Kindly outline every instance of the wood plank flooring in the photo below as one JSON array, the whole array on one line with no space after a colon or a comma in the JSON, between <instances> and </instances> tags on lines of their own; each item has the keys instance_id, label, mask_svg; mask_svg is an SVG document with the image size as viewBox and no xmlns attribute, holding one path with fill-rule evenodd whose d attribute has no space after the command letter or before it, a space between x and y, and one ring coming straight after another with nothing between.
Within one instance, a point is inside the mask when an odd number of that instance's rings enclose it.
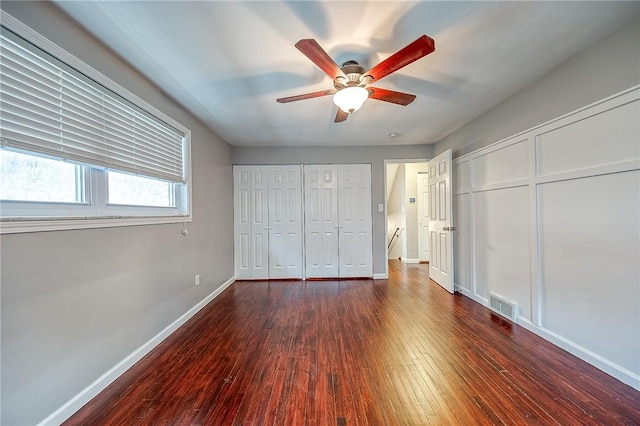
<instances>
[{"instance_id":1,"label":"wood plank flooring","mask_svg":"<svg viewBox=\"0 0 640 426\"><path fill-rule=\"evenodd\" d=\"M428 265L407 265L391 260L389 280L236 282L71 418L64 425L452 425L512 425L529 424L592 425L640 425L640 393L520 327L493 315L489 310L463 296L449 294L428 278Z\"/></svg>"}]
</instances>

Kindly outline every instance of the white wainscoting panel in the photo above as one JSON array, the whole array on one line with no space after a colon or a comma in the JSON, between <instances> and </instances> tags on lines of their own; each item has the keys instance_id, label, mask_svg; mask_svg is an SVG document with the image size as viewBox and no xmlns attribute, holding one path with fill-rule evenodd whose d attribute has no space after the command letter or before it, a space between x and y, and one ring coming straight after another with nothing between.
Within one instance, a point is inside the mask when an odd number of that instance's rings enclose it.
<instances>
[{"instance_id":1,"label":"white wainscoting panel","mask_svg":"<svg viewBox=\"0 0 640 426\"><path fill-rule=\"evenodd\" d=\"M473 193L474 223L474 247L476 290L479 296L488 299L490 293L495 293L503 297L518 302L520 316L531 320L529 234L529 196L527 187L516 187L496 190Z\"/></svg>"},{"instance_id":2,"label":"white wainscoting panel","mask_svg":"<svg viewBox=\"0 0 640 426\"><path fill-rule=\"evenodd\" d=\"M473 291L471 276L471 234L470 229L471 225L470 218L470 195L467 193L453 195L453 205L454 223L457 229L453 234L454 254L455 263L454 264L454 275L456 282L456 286L467 292Z\"/></svg>"},{"instance_id":3,"label":"white wainscoting panel","mask_svg":"<svg viewBox=\"0 0 640 426\"><path fill-rule=\"evenodd\" d=\"M468 191L470 187L470 180L469 161L464 161L456 164L453 171L453 193L456 194L464 191Z\"/></svg>"},{"instance_id":4,"label":"white wainscoting panel","mask_svg":"<svg viewBox=\"0 0 640 426\"><path fill-rule=\"evenodd\" d=\"M584 169L607 164L623 162L640 158L640 142L638 138L640 131L640 100L632 102L595 114L587 118L556 128L552 126L550 130L536 136L537 160L538 175L545 175Z\"/></svg>"},{"instance_id":5,"label":"white wainscoting panel","mask_svg":"<svg viewBox=\"0 0 640 426\"><path fill-rule=\"evenodd\" d=\"M544 327L598 354L631 371L640 372L640 170L543 184L539 187L541 234L541 258L543 266Z\"/></svg>"},{"instance_id":6,"label":"white wainscoting panel","mask_svg":"<svg viewBox=\"0 0 640 426\"><path fill-rule=\"evenodd\" d=\"M507 145L498 149L491 150L478 156L473 159L472 170L472 186L479 187L503 183L527 178L529 174L528 146L527 139L519 139L515 143Z\"/></svg>"}]
</instances>

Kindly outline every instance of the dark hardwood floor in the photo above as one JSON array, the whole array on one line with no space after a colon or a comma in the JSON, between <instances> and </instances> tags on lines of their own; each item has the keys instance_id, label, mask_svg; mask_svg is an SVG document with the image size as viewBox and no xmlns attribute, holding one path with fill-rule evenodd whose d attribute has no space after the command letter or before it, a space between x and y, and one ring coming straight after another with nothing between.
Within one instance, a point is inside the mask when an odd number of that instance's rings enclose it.
<instances>
[{"instance_id":1,"label":"dark hardwood floor","mask_svg":"<svg viewBox=\"0 0 640 426\"><path fill-rule=\"evenodd\" d=\"M545 424L578 425L640 425L640 393L531 333L492 314L489 310L461 295L451 295L427 278L428 265L405 265L392 260L389 280L236 282L182 327L67 421L66 425L425 425Z\"/></svg>"}]
</instances>

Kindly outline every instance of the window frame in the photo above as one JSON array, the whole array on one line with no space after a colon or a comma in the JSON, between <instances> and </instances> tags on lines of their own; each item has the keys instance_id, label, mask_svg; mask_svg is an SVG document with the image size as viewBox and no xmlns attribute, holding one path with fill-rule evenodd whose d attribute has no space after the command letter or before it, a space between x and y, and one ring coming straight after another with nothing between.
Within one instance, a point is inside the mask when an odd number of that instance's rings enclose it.
<instances>
[{"instance_id":1,"label":"window frame","mask_svg":"<svg viewBox=\"0 0 640 426\"><path fill-rule=\"evenodd\" d=\"M108 204L107 199L108 191L107 170L97 166L81 165L84 175L84 183L85 201L80 203L0 201L0 234L79 229L171 223L192 222L191 195L191 131L187 128L78 58L7 13L1 13L0 24L23 39L53 56L144 111L178 130L184 134L184 183L175 183L175 193L176 207L158 207Z\"/></svg>"}]
</instances>

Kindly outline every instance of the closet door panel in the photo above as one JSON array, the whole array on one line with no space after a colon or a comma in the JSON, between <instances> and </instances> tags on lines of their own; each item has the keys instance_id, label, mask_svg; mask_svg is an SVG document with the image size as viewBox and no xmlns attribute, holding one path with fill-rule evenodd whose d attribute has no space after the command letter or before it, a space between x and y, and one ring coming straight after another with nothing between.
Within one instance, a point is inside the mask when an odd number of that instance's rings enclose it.
<instances>
[{"instance_id":1,"label":"closet door panel","mask_svg":"<svg viewBox=\"0 0 640 426\"><path fill-rule=\"evenodd\" d=\"M371 205L371 170L370 165L356 164L354 165L338 165L339 193L338 201L339 223L339 229L340 277L372 277L372 228Z\"/></svg>"},{"instance_id":2,"label":"closet door panel","mask_svg":"<svg viewBox=\"0 0 640 426\"><path fill-rule=\"evenodd\" d=\"M241 279L251 278L252 274L251 266L253 262L251 234L251 184L250 186L251 172L250 167L234 166L234 244L235 274L236 278Z\"/></svg>"},{"instance_id":3,"label":"closet door panel","mask_svg":"<svg viewBox=\"0 0 640 426\"><path fill-rule=\"evenodd\" d=\"M251 212L250 216L251 220L251 248L253 261L251 265L251 278L260 279L265 279L269 278L269 250L268 243L269 239L268 220L268 166L251 166L251 202L250 206Z\"/></svg>"},{"instance_id":4,"label":"closet door panel","mask_svg":"<svg viewBox=\"0 0 640 426\"><path fill-rule=\"evenodd\" d=\"M269 278L302 278L303 272L302 196L301 166L271 166L269 172Z\"/></svg>"},{"instance_id":5,"label":"closet door panel","mask_svg":"<svg viewBox=\"0 0 640 426\"><path fill-rule=\"evenodd\" d=\"M337 200L337 167L333 165L304 165L304 172L305 181L304 185L305 211L305 255L306 275L311 278L330 277L338 277L339 271Z\"/></svg>"}]
</instances>

